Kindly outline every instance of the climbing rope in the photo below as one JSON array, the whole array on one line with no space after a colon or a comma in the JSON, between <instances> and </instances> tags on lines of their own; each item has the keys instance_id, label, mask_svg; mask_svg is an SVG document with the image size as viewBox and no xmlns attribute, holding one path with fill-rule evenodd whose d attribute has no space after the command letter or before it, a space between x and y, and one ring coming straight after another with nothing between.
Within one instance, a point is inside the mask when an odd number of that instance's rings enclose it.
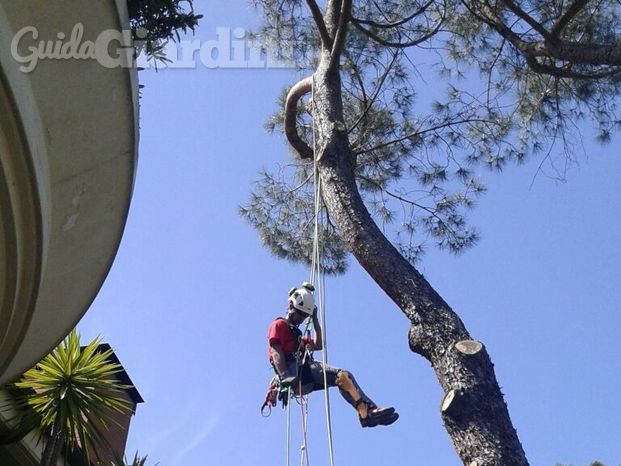
<instances>
[{"instance_id":1,"label":"climbing rope","mask_svg":"<svg viewBox=\"0 0 621 466\"><path fill-rule=\"evenodd\" d=\"M324 391L324 399L330 466L334 466L333 444L331 418L330 401L326 371L328 356L327 333L326 329L325 308L325 277L321 265L322 250L320 240L320 226L322 203L322 190L321 179L319 175L317 160L317 142L315 122L313 118L312 125L313 165L314 195L314 218L313 251L311 265L311 274L310 281L315 287L318 297L318 310L323 332L323 347L322 356ZM314 109L315 102L314 101L315 77L313 76L311 91L311 109ZM315 285L315 277L317 281Z\"/></svg>"},{"instance_id":2,"label":"climbing rope","mask_svg":"<svg viewBox=\"0 0 621 466\"><path fill-rule=\"evenodd\" d=\"M324 391L324 399L330 466L334 466L333 444L331 418L330 401L326 370L328 358L327 336L325 314L325 276L322 271L321 260L322 251L320 247L320 223L322 194L321 179L318 172L317 155L316 130L313 118L312 125L313 163L313 172L315 191L315 222L313 248L313 266L311 273L313 280L316 271L317 279L318 308L323 332L323 347L322 356ZM314 100L315 76L313 75L311 91L311 109L315 104Z\"/></svg>"},{"instance_id":3,"label":"climbing rope","mask_svg":"<svg viewBox=\"0 0 621 466\"><path fill-rule=\"evenodd\" d=\"M286 452L286 466L290 466L290 460L291 428L291 412L290 408L291 404L290 402L292 393L290 386L287 391L287 420L286 439L286 443L287 447Z\"/></svg>"},{"instance_id":4,"label":"climbing rope","mask_svg":"<svg viewBox=\"0 0 621 466\"><path fill-rule=\"evenodd\" d=\"M301 395L296 399L300 405L302 424L302 441L300 462L300 466L309 466L308 439L307 440L308 420L308 399L307 395ZM311 357L311 352L308 346L304 350L304 355L300 366L304 366L308 358ZM298 383L298 393L302 393L302 378L299 376ZM310 332L308 324L305 333L309 334Z\"/></svg>"},{"instance_id":5,"label":"climbing rope","mask_svg":"<svg viewBox=\"0 0 621 466\"><path fill-rule=\"evenodd\" d=\"M295 399L301 407L302 430L302 440L300 466L310 466L309 457L307 436L308 414L308 400L307 396L302 394L302 381L300 376L298 379L298 393L301 394L296 396L290 385L287 389L287 454L286 465L290 465L290 456L291 430L290 415L291 398ZM308 344L303 353L301 364L300 361L300 355L301 351L298 347L298 355L296 359L296 367L295 372L299 375L299 370L304 364L311 354ZM310 321L308 321L303 335L310 335Z\"/></svg>"},{"instance_id":6,"label":"climbing rope","mask_svg":"<svg viewBox=\"0 0 621 466\"><path fill-rule=\"evenodd\" d=\"M302 466L309 466L309 462L308 443L307 439L308 417L308 401L307 397L303 395L304 396L300 396L300 406L302 422L302 436L303 444L302 442L300 464Z\"/></svg>"},{"instance_id":7,"label":"climbing rope","mask_svg":"<svg viewBox=\"0 0 621 466\"><path fill-rule=\"evenodd\" d=\"M322 357L324 385L324 400L328 441L329 454L330 460L330 466L334 466L333 442L332 433L330 398L327 383L327 375L326 371L327 361L327 347L325 337L325 314L322 309L325 309L325 295L323 291L325 288L325 275L321 274L319 281L321 286L320 289L322 290L319 294L321 324L324 332L324 341Z\"/></svg>"},{"instance_id":8,"label":"climbing rope","mask_svg":"<svg viewBox=\"0 0 621 466\"><path fill-rule=\"evenodd\" d=\"M314 227L310 277L309 281L315 288L318 299L318 311L323 333L322 337L323 347L322 356L324 391L324 399L330 466L334 466L334 460L330 401L326 370L328 358L327 336L325 314L325 277L321 265L322 249L320 239L320 222L322 206L322 195L321 180L318 170L317 158L316 127L313 119L312 126L313 163L314 201ZM304 395L299 395L299 402L301 409L302 427L301 466L309 466L309 458L307 437L308 417L308 401ZM290 466L290 449L291 436L290 407L290 401L287 405L287 466ZM315 79L313 75L311 91L311 109L314 109L314 97ZM294 394L290 387L288 393L289 402ZM301 382L299 392L301 393Z\"/></svg>"}]
</instances>

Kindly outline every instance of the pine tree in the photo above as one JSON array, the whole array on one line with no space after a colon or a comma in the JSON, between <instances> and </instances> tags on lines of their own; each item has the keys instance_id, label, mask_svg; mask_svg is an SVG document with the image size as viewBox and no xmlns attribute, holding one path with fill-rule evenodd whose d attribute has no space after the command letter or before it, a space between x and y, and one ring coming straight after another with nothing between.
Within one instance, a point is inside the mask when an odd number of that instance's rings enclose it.
<instances>
[{"instance_id":1,"label":"pine tree","mask_svg":"<svg viewBox=\"0 0 621 466\"><path fill-rule=\"evenodd\" d=\"M476 244L478 236L466 213L486 188L473 172L481 166L500 171L509 163L518 163L536 156L554 168L559 160L564 164L578 155L581 138L578 125L585 120L594 123L600 141L606 142L621 122L617 111L621 65L619 2L515 0L375 0L370 2L346 0L255 0L264 21L256 36L272 54L309 74L280 97L280 111L269 120L267 129L283 131L295 157L293 163L276 173L262 173L242 214L260 233L263 242L275 255L295 261L310 262L314 216L312 176L315 160L323 188L321 241L325 248L322 260L327 272L344 273L350 253L398 306L410 323L409 348L429 360L445 393L441 408L442 420L463 463L470 465L528 465L484 345L471 337L461 319L415 268L429 241L454 253Z\"/></svg>"},{"instance_id":2,"label":"pine tree","mask_svg":"<svg viewBox=\"0 0 621 466\"><path fill-rule=\"evenodd\" d=\"M143 44L144 52L148 59L167 61L163 51L168 40L180 41L180 32L194 31L203 15L194 14L193 0L128 0L128 11L133 37L137 42Z\"/></svg>"}]
</instances>

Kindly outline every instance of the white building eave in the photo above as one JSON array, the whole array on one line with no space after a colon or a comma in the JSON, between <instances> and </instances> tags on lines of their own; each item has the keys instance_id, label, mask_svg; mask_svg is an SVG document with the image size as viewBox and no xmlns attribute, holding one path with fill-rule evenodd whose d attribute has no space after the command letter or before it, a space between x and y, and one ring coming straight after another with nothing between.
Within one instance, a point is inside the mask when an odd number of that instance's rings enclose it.
<instances>
[{"instance_id":1,"label":"white building eave","mask_svg":"<svg viewBox=\"0 0 621 466\"><path fill-rule=\"evenodd\" d=\"M41 60L31 73L22 72L9 46L17 33L25 27L36 27L39 40L58 40L58 32L68 38L77 24L83 24L82 42L95 42L102 32L129 28L125 0L73 1L51 2L47 0L0 0L0 53L0 384L11 380L32 366L53 348L77 323L96 296L111 266L119 245L127 217L136 168L138 139L138 103L136 70L125 67L106 67L95 59ZM29 55L28 47L36 43L30 35L20 42L18 50L22 56Z\"/></svg>"}]
</instances>

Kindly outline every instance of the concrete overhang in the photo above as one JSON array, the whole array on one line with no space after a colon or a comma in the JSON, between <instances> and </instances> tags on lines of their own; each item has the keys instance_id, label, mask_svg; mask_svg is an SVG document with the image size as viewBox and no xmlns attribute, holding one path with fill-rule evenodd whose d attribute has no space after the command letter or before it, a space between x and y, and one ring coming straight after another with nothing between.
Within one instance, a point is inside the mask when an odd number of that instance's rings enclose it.
<instances>
[{"instance_id":1,"label":"concrete overhang","mask_svg":"<svg viewBox=\"0 0 621 466\"><path fill-rule=\"evenodd\" d=\"M136 70L130 67L106 66L96 59L44 59L30 72L24 72L15 58L15 50L22 57L29 56L40 41L69 39L77 24L82 24L81 43L96 42L103 32L128 29L126 0L19 0L0 0L0 70L0 384L14 379L41 359L74 327L95 298L111 266L121 239L130 203L137 161L138 131L138 90ZM24 28L36 28L38 37L26 33L13 50L10 45ZM110 48L120 43L111 41Z\"/></svg>"}]
</instances>

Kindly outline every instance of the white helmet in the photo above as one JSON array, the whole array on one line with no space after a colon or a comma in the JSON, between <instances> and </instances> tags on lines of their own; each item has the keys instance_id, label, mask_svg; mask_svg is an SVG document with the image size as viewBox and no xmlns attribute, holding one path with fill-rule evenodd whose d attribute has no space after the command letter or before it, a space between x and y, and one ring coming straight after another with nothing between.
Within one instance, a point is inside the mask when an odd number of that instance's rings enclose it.
<instances>
[{"instance_id":1,"label":"white helmet","mask_svg":"<svg viewBox=\"0 0 621 466\"><path fill-rule=\"evenodd\" d=\"M313 315L315 307L313 294L314 288L310 283L304 282L301 288L295 289L290 289L288 301L292 304L294 308L310 316Z\"/></svg>"}]
</instances>

